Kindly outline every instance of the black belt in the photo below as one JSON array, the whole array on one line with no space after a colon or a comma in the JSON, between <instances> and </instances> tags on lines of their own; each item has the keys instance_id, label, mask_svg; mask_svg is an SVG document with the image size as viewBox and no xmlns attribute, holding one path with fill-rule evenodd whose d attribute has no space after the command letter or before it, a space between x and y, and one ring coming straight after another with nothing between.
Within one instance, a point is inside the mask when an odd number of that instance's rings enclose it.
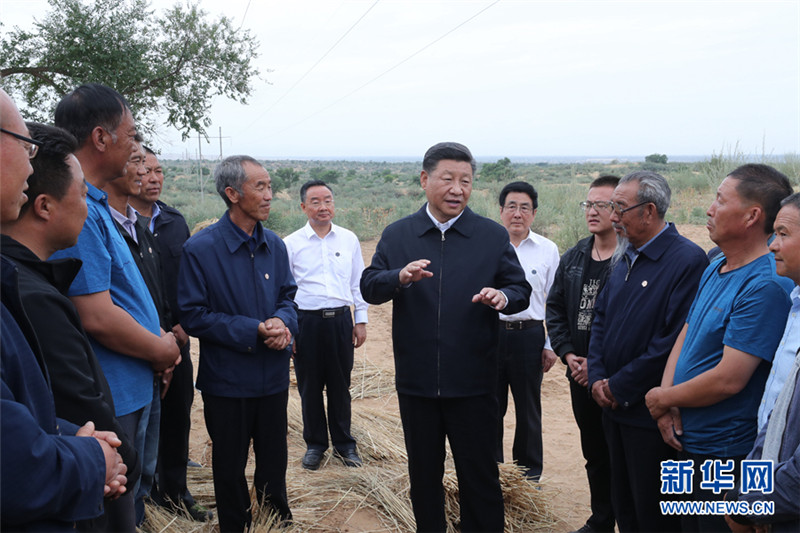
<instances>
[{"instance_id":1,"label":"black belt","mask_svg":"<svg viewBox=\"0 0 800 533\"><path fill-rule=\"evenodd\" d=\"M337 316L341 315L350 310L349 306L343 306L338 308L330 308L314 310L299 310L300 312L309 314L319 316L323 318L333 318Z\"/></svg>"},{"instance_id":2,"label":"black belt","mask_svg":"<svg viewBox=\"0 0 800 533\"><path fill-rule=\"evenodd\" d=\"M505 321L501 320L502 328L508 330L524 330L543 325L543 320L537 320L529 319L531 320L513 321Z\"/></svg>"}]
</instances>

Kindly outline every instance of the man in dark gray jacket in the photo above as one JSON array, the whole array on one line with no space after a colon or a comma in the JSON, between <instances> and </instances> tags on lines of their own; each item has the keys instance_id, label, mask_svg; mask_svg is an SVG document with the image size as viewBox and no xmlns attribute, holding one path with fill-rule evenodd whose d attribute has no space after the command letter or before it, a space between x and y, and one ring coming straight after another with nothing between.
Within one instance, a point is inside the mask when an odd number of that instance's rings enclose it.
<instances>
[{"instance_id":1,"label":"man in dark gray jacket","mask_svg":"<svg viewBox=\"0 0 800 533\"><path fill-rule=\"evenodd\" d=\"M446 531L443 482L446 436L449 440L459 478L462 531L502 531L504 522L503 500L495 457L497 417L496 381L497 377L497 313L511 314L527 308L531 291L504 227L472 212L467 206L476 163L468 149L461 144L448 142L432 146L424 157L420 181L429 203L417 212L385 228L371 263L361 277L361 292L368 303L379 304L393 299L393 340L398 398L408 456L412 503L418 531Z\"/></svg>"}]
</instances>

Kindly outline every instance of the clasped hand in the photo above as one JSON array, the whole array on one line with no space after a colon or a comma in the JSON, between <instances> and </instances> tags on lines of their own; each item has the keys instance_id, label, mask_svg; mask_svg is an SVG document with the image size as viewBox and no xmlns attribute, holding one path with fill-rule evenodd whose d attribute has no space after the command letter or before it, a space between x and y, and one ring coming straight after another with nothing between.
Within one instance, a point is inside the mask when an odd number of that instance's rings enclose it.
<instances>
[{"instance_id":1,"label":"clasped hand","mask_svg":"<svg viewBox=\"0 0 800 533\"><path fill-rule=\"evenodd\" d=\"M264 339L264 344L269 348L275 350L283 350L291 343L292 337L291 333L289 329L280 318L273 317L259 324L258 329L258 336Z\"/></svg>"}]
</instances>

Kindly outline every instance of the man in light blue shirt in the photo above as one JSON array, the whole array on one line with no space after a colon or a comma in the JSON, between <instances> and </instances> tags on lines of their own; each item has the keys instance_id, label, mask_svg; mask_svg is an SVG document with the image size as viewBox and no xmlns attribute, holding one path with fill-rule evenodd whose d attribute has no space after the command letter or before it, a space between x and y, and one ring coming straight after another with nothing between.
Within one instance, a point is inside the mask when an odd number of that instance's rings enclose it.
<instances>
[{"instance_id":1,"label":"man in light blue shirt","mask_svg":"<svg viewBox=\"0 0 800 533\"><path fill-rule=\"evenodd\" d=\"M784 384L795 357L797 350L800 346L800 286L796 286L791 293L792 306L787 319L783 335L774 357L773 362L758 411L758 430L763 429L780 391ZM776 261L776 267L779 275L785 275L782 261Z\"/></svg>"}]
</instances>

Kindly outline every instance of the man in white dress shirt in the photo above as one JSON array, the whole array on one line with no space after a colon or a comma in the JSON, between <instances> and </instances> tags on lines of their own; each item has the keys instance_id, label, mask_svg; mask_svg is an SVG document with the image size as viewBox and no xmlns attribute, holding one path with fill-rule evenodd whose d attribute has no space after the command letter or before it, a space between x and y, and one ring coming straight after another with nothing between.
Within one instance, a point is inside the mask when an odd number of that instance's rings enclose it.
<instances>
[{"instance_id":1,"label":"man in white dress shirt","mask_svg":"<svg viewBox=\"0 0 800 533\"><path fill-rule=\"evenodd\" d=\"M350 377L354 359L354 349L360 347L366 339L367 305L361 295L359 284L364 265L359 241L354 233L332 223L335 212L333 193L324 181L312 180L300 187L301 207L308 218L307 224L284 239L289 256L290 266L298 288L295 300L298 306L299 333L295 341L294 366L302 402L303 434L307 447L301 466L310 470L318 469L328 445L328 429L335 454L346 466L357 467L362 465L351 430L351 416ZM323 397L323 387L327 393L327 423ZM349 310L355 305L355 321Z\"/></svg>"},{"instance_id":2,"label":"man in white dress shirt","mask_svg":"<svg viewBox=\"0 0 800 533\"><path fill-rule=\"evenodd\" d=\"M512 454L513 460L526 469L527 478L538 480L542 472L541 386L544 373L552 367L557 357L551 347L544 329L545 305L560 259L558 249L554 242L530 230L538 205L538 194L531 184L519 181L508 184L502 189L499 198L501 220L506 229L532 290L528 309L512 315L500 315L498 353L499 362L498 385L499 421L497 448L498 461L503 462L503 418L507 410L509 386L513 395L516 415L516 426Z\"/></svg>"}]
</instances>

